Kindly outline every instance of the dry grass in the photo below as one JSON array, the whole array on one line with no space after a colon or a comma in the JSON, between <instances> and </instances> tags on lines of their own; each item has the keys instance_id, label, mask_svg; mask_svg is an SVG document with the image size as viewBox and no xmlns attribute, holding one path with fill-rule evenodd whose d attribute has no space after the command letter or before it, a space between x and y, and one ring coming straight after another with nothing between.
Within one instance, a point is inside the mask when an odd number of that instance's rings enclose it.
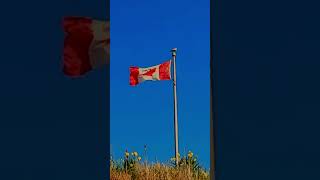
<instances>
[{"instance_id":1,"label":"dry grass","mask_svg":"<svg viewBox=\"0 0 320 180\"><path fill-rule=\"evenodd\" d=\"M126 149L123 159L122 158L117 161L110 157L110 180L209 180L209 172L202 167L198 162L197 157L194 153L190 151L187 154L180 156L179 152L177 155L178 160L178 164L176 164L176 158L172 158L166 163L148 163L147 158L139 156L138 152L133 152L129 153ZM146 145L145 147L145 155L146 153Z\"/></svg>"},{"instance_id":2,"label":"dry grass","mask_svg":"<svg viewBox=\"0 0 320 180\"><path fill-rule=\"evenodd\" d=\"M168 165L157 163L152 165L147 165L137 164L133 170L129 171L122 170L118 170L113 168L110 168L110 180L209 180L209 176L208 173L202 170L194 172L191 167L186 166L178 168L173 167Z\"/></svg>"}]
</instances>

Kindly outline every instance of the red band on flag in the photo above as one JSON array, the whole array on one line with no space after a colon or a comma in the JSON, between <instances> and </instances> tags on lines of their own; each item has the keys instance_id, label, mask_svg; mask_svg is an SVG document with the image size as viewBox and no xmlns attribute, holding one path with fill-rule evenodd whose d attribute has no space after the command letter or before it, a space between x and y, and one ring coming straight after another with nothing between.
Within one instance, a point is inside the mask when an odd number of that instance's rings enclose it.
<instances>
[{"instance_id":1,"label":"red band on flag","mask_svg":"<svg viewBox=\"0 0 320 180\"><path fill-rule=\"evenodd\" d=\"M137 67L130 67L130 85L131 85L133 86L138 84L139 83L138 79L139 73L139 68Z\"/></svg>"},{"instance_id":2,"label":"red band on flag","mask_svg":"<svg viewBox=\"0 0 320 180\"><path fill-rule=\"evenodd\" d=\"M92 69L90 62L88 51L93 38L92 32L90 28L92 22L89 18L70 17L66 17L63 22L64 29L67 34L66 35L64 43L64 51L63 53L64 57L63 66L63 70L66 75L73 76L77 76L82 75Z\"/></svg>"},{"instance_id":3,"label":"red band on flag","mask_svg":"<svg viewBox=\"0 0 320 180\"><path fill-rule=\"evenodd\" d=\"M171 61L168 61L160 65L159 70L159 76L161 80L170 80L171 78L171 72L170 74L171 70L170 68L171 66Z\"/></svg>"}]
</instances>

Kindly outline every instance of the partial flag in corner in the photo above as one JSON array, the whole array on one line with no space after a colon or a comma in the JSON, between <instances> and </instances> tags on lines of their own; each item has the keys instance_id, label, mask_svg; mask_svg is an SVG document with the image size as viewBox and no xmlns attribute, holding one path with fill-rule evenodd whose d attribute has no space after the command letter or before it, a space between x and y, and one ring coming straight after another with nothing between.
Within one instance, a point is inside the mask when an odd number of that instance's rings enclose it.
<instances>
[{"instance_id":1,"label":"partial flag in corner","mask_svg":"<svg viewBox=\"0 0 320 180\"><path fill-rule=\"evenodd\" d=\"M170 80L171 78L171 60L170 60L161 64L150 67L143 68L134 66L130 67L130 85L133 86L134 86L144 81L149 80L155 81L162 80Z\"/></svg>"},{"instance_id":2,"label":"partial flag in corner","mask_svg":"<svg viewBox=\"0 0 320 180\"><path fill-rule=\"evenodd\" d=\"M110 26L109 21L102 21L96 20L86 17L65 17L63 20L63 27L65 34L63 54L63 70L64 74L73 77L77 77L83 75L91 70L102 66L110 62Z\"/></svg>"}]
</instances>

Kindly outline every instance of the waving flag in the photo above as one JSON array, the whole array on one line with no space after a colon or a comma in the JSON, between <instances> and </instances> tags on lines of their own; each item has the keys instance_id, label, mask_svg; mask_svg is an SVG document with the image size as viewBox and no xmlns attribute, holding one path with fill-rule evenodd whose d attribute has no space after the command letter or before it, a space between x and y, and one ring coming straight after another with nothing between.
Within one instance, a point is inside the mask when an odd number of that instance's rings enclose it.
<instances>
[{"instance_id":1,"label":"waving flag","mask_svg":"<svg viewBox=\"0 0 320 180\"><path fill-rule=\"evenodd\" d=\"M63 29L66 34L64 43L63 58L63 70L66 75L74 77L80 76L86 73L91 70L102 66L110 62L110 58L110 40L109 21L100 21L85 17L65 17L63 21Z\"/></svg>"},{"instance_id":2,"label":"waving flag","mask_svg":"<svg viewBox=\"0 0 320 180\"><path fill-rule=\"evenodd\" d=\"M149 80L155 81L160 80L170 80L171 78L171 60L170 60L155 66L145 68L135 67L130 67L130 85L133 86L134 86L144 81Z\"/></svg>"}]
</instances>

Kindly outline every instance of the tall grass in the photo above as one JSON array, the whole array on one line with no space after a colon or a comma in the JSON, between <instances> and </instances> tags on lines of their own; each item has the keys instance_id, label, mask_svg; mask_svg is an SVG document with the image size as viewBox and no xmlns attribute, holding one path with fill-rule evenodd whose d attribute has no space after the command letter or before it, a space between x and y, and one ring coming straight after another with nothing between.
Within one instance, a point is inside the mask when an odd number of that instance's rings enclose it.
<instances>
[{"instance_id":1,"label":"tall grass","mask_svg":"<svg viewBox=\"0 0 320 180\"><path fill-rule=\"evenodd\" d=\"M209 180L209 172L200 166L196 158L191 151L186 155L181 157L181 159L179 155L179 163L177 166L175 163L175 159L171 157L171 160L166 163L160 163L158 162L154 163L150 163L145 160L143 161L141 157L135 152L130 153L126 151L123 159L117 160L117 161L111 158L110 165L110 180Z\"/></svg>"}]
</instances>

